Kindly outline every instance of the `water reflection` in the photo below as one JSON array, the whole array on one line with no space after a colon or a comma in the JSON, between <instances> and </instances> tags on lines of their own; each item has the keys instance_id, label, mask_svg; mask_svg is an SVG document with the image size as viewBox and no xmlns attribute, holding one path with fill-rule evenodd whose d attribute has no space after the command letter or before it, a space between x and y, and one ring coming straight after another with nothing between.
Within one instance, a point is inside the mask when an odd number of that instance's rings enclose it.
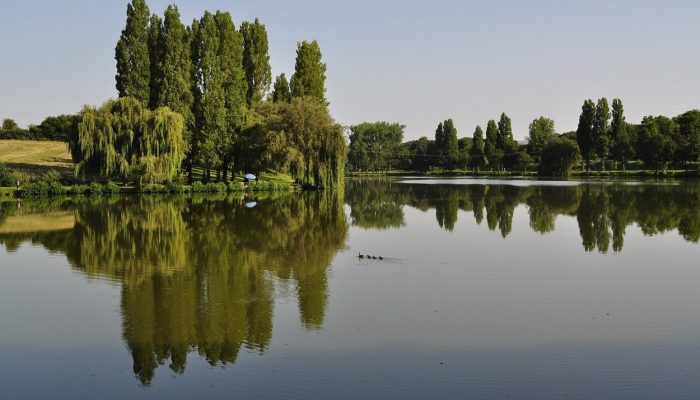
<instances>
[{"instance_id":1,"label":"water reflection","mask_svg":"<svg viewBox=\"0 0 700 400\"><path fill-rule=\"evenodd\" d=\"M6 230L0 233L0 243L13 252L23 242L29 241L65 255L74 268L89 277L110 279L120 284L123 337L133 358L133 370L143 384L151 382L158 366L168 363L173 371L181 373L185 370L188 352L195 350L212 365L234 363L242 346L262 352L271 342L274 298L274 278L292 282L296 289L302 325L307 329L317 329L323 324L327 301L327 270L336 252L343 248L348 228L342 205L342 193L326 193L284 194L275 198L256 198L257 206L252 210L244 205L252 200L230 197L165 199L154 197L123 197L74 202L60 199L16 203L0 203L0 218L7 224L9 218L39 218L48 227L55 213L70 212L72 225L56 225L44 231Z\"/></svg>"},{"instance_id":2,"label":"water reflection","mask_svg":"<svg viewBox=\"0 0 700 400\"><path fill-rule=\"evenodd\" d=\"M406 225L406 207L434 213L437 224L449 232L456 228L460 211L471 213L476 224L485 224L505 238L511 234L516 207L526 207L531 230L543 234L554 232L557 216L575 217L585 251L622 251L626 227L637 225L647 236L675 230L687 241L700 241L700 190L698 184L660 185L618 185L590 184L559 186L506 185L495 183L461 185L400 183L390 179L349 180L345 192L289 194L255 198L221 197L164 198L154 197L115 197L92 200L51 199L0 202L0 243L9 251L16 251L22 243L29 242L66 256L73 268L91 279L105 279L118 283L121 293L122 335L133 360L133 372L143 384L151 383L159 366L166 365L179 374L185 372L188 355L196 351L212 365L234 363L242 348L264 353L272 339L276 282L291 282L298 301L301 326L312 331L323 326L328 300L328 269L335 256L345 245L349 228L342 201L348 203L351 223L365 229L400 229Z\"/></svg>"},{"instance_id":3,"label":"water reflection","mask_svg":"<svg viewBox=\"0 0 700 400\"><path fill-rule=\"evenodd\" d=\"M584 250L608 253L612 244L612 250L618 252L623 249L625 230L629 225L638 225L647 236L677 230L685 240L696 242L700 241L700 187L695 183L652 185L603 184L595 183L563 186L547 185L515 185L494 183L488 184L441 184L401 183L387 179L355 179L348 182L346 201L350 207L351 220L354 225L369 229L397 228L405 225L403 207L412 207L424 211L434 210L438 225L448 231L453 231L457 222L459 211L472 212L476 224L481 224L485 218L489 230L498 230L504 239L511 233L515 208L521 205L527 206L530 226L535 232L544 234L554 231L556 218L561 215L576 217Z\"/></svg>"}]
</instances>

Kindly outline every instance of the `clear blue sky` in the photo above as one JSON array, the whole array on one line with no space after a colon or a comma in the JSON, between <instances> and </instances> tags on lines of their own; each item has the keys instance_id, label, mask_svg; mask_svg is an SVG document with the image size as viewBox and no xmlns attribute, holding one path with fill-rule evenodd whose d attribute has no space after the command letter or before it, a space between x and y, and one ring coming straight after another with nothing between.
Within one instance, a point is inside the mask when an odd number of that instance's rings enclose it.
<instances>
[{"instance_id":1,"label":"clear blue sky","mask_svg":"<svg viewBox=\"0 0 700 400\"><path fill-rule=\"evenodd\" d=\"M352 1L304 0L176 1L187 24L206 9L231 11L236 23L258 17L268 28L273 75L293 72L296 41L318 39L328 66L327 94L334 117L343 125L379 120L406 123L406 140L433 135L437 122L452 117L461 136L471 136L476 123L483 126L504 111L512 118L516 139L524 139L530 121L541 114L554 119L559 132L575 129L584 98L620 97L624 102L629 121L639 121L643 115L655 114L674 115L700 106L700 1L601 1L542 1L362 0ZM127 0L2 0L0 31L0 118L12 117L22 126L40 122L46 115L77 112L85 104L98 104L116 95L114 47L124 23ZM170 0L149 0L151 11L161 14Z\"/></svg>"}]
</instances>

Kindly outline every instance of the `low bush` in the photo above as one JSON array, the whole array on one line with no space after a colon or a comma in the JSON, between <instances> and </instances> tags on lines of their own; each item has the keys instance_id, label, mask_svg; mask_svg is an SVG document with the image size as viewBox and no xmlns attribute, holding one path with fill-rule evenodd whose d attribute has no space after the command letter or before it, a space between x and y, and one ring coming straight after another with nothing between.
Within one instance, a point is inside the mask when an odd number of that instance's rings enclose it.
<instances>
[{"instance_id":1,"label":"low bush","mask_svg":"<svg viewBox=\"0 0 700 400\"><path fill-rule=\"evenodd\" d=\"M239 182L230 182L228 185L228 191L236 193L245 191L244 190L244 186Z\"/></svg>"},{"instance_id":2,"label":"low bush","mask_svg":"<svg viewBox=\"0 0 700 400\"><path fill-rule=\"evenodd\" d=\"M0 186L14 187L18 179L18 177L15 171L11 169L6 167L5 165L0 163Z\"/></svg>"},{"instance_id":3,"label":"low bush","mask_svg":"<svg viewBox=\"0 0 700 400\"><path fill-rule=\"evenodd\" d=\"M191 192L194 193L201 193L205 192L205 186L202 182L196 181L191 185Z\"/></svg>"},{"instance_id":4,"label":"low bush","mask_svg":"<svg viewBox=\"0 0 700 400\"><path fill-rule=\"evenodd\" d=\"M88 193L89 189L89 187L85 185L79 185L74 185L68 188L67 194L71 194L76 195L80 195Z\"/></svg>"},{"instance_id":5,"label":"low bush","mask_svg":"<svg viewBox=\"0 0 700 400\"><path fill-rule=\"evenodd\" d=\"M105 194L118 194L121 192L121 188L115 183L113 182L109 182L104 186L104 190Z\"/></svg>"},{"instance_id":6,"label":"low bush","mask_svg":"<svg viewBox=\"0 0 700 400\"><path fill-rule=\"evenodd\" d=\"M60 182L56 181L54 181L49 184L49 193L52 195L63 195L67 193L67 188L63 186Z\"/></svg>"},{"instance_id":7,"label":"low bush","mask_svg":"<svg viewBox=\"0 0 700 400\"><path fill-rule=\"evenodd\" d=\"M104 188L101 184L94 182L88 186L87 193L88 194L92 196L100 196L104 194Z\"/></svg>"},{"instance_id":8,"label":"low bush","mask_svg":"<svg viewBox=\"0 0 700 400\"><path fill-rule=\"evenodd\" d=\"M43 181L36 181L32 182L26 184L21 187L22 193L23 195L35 197L44 196L49 196L51 189L50 183Z\"/></svg>"},{"instance_id":9,"label":"low bush","mask_svg":"<svg viewBox=\"0 0 700 400\"><path fill-rule=\"evenodd\" d=\"M142 186L139 191L140 193L149 194L164 194L168 193L168 189L165 185L159 184L149 184Z\"/></svg>"},{"instance_id":10,"label":"low bush","mask_svg":"<svg viewBox=\"0 0 700 400\"><path fill-rule=\"evenodd\" d=\"M183 185L179 183L175 182L168 182L165 186L168 193L172 193L176 194L178 193L182 193L186 191L186 187Z\"/></svg>"}]
</instances>

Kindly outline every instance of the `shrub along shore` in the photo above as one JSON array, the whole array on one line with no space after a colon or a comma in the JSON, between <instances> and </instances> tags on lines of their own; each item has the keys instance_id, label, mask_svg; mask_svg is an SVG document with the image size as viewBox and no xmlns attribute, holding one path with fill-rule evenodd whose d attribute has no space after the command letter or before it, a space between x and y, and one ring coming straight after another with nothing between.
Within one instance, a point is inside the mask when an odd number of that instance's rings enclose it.
<instances>
[{"instance_id":1,"label":"shrub along shore","mask_svg":"<svg viewBox=\"0 0 700 400\"><path fill-rule=\"evenodd\" d=\"M241 182L217 183L213 182L209 183L195 182L190 185L185 185L176 183L158 184L149 184L141 187L125 186L120 186L112 182L104 184L97 183L70 185L63 185L59 182L35 181L22 185L19 189L8 187L0 188L0 195L19 197L40 197L73 195L96 196L123 194L139 194L143 195L154 194L171 194L204 193L220 194L225 193L270 192L287 192L296 190L297 186L292 184L269 182L253 182L246 184Z\"/></svg>"}]
</instances>

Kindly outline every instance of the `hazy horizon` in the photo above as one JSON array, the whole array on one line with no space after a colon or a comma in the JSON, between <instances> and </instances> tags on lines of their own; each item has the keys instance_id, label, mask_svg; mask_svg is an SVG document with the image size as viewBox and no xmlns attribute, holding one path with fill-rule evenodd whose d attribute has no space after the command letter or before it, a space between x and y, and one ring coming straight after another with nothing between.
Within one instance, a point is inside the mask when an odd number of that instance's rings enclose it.
<instances>
[{"instance_id":1,"label":"hazy horizon","mask_svg":"<svg viewBox=\"0 0 700 400\"><path fill-rule=\"evenodd\" d=\"M432 135L438 122L452 117L461 137L471 136L475 126L506 112L512 118L515 139L524 140L529 123L541 114L555 120L557 132L575 130L581 106L585 98L622 98L628 121L637 122L646 114L673 116L700 106L700 54L698 50L700 1L621 1L617 2L505 1L494 2L424 1L384 1L379 4L366 0L334 4L321 1L280 1L230 2L215 0L192 2L157 0L146 0L152 12L162 15L167 4L176 3L187 25L206 10L230 10L236 24L258 17L267 26L273 75L293 73L296 43L302 40L319 40L327 67L327 95L334 118L344 125L381 120L406 124L405 141ZM0 64L0 118L13 118L22 126L40 123L46 116L79 111L83 104L99 104L116 95L114 48L125 21L126 0L106 3L83 0L64 2L4 0L2 9L7 18L0 26L0 47L4 52L4 62Z\"/></svg>"}]
</instances>

